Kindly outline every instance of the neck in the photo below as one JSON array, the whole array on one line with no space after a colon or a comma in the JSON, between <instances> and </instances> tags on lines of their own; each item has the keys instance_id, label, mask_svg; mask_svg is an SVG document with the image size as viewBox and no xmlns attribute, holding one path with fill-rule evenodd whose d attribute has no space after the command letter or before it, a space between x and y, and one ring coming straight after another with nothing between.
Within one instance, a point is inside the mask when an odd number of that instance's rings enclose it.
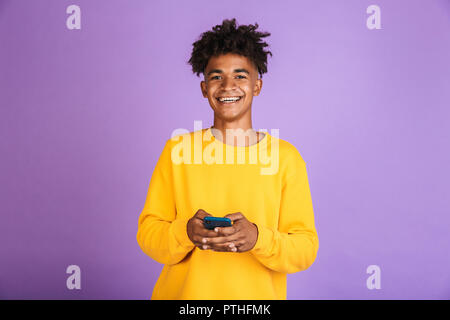
<instances>
[{"instance_id":1,"label":"neck","mask_svg":"<svg viewBox=\"0 0 450 320\"><path fill-rule=\"evenodd\" d=\"M228 122L214 117L214 124L212 128L220 131L221 133L222 139L218 138L217 139L226 144L236 146L249 146L253 144L258 143L261 137L252 127L251 119L239 119L238 121Z\"/></svg>"}]
</instances>

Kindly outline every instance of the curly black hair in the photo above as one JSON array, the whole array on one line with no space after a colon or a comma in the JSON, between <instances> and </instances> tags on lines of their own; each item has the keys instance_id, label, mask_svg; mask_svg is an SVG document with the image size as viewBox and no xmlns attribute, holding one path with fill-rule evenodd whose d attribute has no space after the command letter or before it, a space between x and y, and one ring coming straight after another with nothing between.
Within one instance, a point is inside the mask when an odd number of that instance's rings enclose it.
<instances>
[{"instance_id":1,"label":"curly black hair","mask_svg":"<svg viewBox=\"0 0 450 320\"><path fill-rule=\"evenodd\" d=\"M272 57L271 51L266 51L263 49L269 45L260 39L271 35L267 32L257 32L258 24L252 25L240 25L237 29L235 17L231 20L227 19L223 20L222 25L217 25L211 29L214 31L209 31L202 33L199 40L193 43L193 50L190 58L188 62L192 67L192 71L198 76L205 71L207 65L210 57L228 53L235 53L249 58L254 64L261 78L263 74L267 72L267 57L269 53Z\"/></svg>"}]
</instances>

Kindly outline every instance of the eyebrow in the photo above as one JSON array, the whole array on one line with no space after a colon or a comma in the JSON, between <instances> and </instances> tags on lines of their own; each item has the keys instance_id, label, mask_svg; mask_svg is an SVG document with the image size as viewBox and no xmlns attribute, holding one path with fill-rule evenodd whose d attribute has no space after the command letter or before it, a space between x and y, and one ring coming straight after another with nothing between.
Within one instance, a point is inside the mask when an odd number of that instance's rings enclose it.
<instances>
[{"instance_id":1,"label":"eyebrow","mask_svg":"<svg viewBox=\"0 0 450 320\"><path fill-rule=\"evenodd\" d=\"M248 70L244 68L240 68L238 69L234 69L234 73L241 73L241 72L245 73L250 74ZM208 76L213 73L222 73L224 72L220 69L214 69L210 71L207 73L207 77Z\"/></svg>"}]
</instances>

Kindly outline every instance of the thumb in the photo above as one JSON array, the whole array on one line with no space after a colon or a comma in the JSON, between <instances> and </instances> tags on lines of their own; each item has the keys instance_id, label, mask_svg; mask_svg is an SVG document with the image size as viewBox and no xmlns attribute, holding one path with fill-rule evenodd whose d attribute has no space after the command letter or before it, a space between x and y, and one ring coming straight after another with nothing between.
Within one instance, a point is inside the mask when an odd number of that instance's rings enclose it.
<instances>
[{"instance_id":1,"label":"thumb","mask_svg":"<svg viewBox=\"0 0 450 320\"><path fill-rule=\"evenodd\" d=\"M224 217L228 218L233 222L237 220L244 219L245 219L244 215L240 212L238 212L234 213L228 214L225 216Z\"/></svg>"}]
</instances>

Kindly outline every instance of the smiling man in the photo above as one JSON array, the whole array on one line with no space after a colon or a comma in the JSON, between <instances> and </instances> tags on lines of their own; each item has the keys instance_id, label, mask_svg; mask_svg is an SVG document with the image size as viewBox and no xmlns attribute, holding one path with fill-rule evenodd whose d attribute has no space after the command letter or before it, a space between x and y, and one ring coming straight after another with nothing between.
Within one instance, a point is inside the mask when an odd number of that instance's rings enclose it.
<instances>
[{"instance_id":1,"label":"smiling man","mask_svg":"<svg viewBox=\"0 0 450 320\"><path fill-rule=\"evenodd\" d=\"M227 128L234 129L238 128L251 129L251 109L253 97L260 93L262 85L262 80L258 78L258 74L256 69L248 58L239 54L227 53L219 56L211 57L205 70L205 81L201 81L201 88L204 97L208 98L210 105L214 111L215 117L214 127L222 131Z\"/></svg>"},{"instance_id":2,"label":"smiling man","mask_svg":"<svg viewBox=\"0 0 450 320\"><path fill-rule=\"evenodd\" d=\"M207 98L214 115L214 124L209 128L175 135L167 141L153 172L145 204L138 221L137 242L147 255L165 265L153 291L152 299L286 299L286 274L307 270L315 260L319 244L314 221L313 209L305 163L297 149L291 144L269 133L253 130L251 116L253 97L258 96L262 88L262 75L267 72L267 57L272 52L264 50L268 45L261 39L271 34L256 31L258 24L237 26L234 19L227 20L204 33L194 44L189 62L194 73L205 75L200 84L203 97ZM225 217L231 220L232 226L218 227L212 230L206 228L203 220L206 216ZM271 159L278 164L265 171ZM203 151L199 155L196 149Z\"/></svg>"}]
</instances>

